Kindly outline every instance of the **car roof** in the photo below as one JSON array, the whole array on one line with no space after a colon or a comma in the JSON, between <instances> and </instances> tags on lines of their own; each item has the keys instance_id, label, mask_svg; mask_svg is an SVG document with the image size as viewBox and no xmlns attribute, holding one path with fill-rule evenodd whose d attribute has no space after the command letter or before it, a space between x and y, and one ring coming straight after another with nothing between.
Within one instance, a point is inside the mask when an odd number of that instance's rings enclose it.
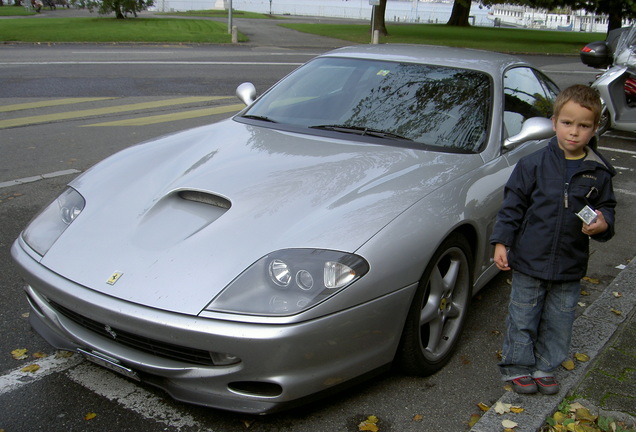
<instances>
[{"instance_id":1,"label":"car roof","mask_svg":"<svg viewBox=\"0 0 636 432\"><path fill-rule=\"evenodd\" d=\"M511 55L488 51L472 49L441 46L402 44L371 44L346 47L327 52L319 57L341 57L382 60L400 62L431 64L484 71L494 76L498 75L504 70L513 65L530 65L520 59Z\"/></svg>"}]
</instances>

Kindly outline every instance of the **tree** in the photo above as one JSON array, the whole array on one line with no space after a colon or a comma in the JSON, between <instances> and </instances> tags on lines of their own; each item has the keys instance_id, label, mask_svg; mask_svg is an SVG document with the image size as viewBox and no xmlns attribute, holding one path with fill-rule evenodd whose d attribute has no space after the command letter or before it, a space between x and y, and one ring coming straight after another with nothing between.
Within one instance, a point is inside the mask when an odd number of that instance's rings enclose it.
<instances>
[{"instance_id":1,"label":"tree","mask_svg":"<svg viewBox=\"0 0 636 432\"><path fill-rule=\"evenodd\" d=\"M455 0L453 6L450 18L446 25L466 27L469 26L469 18L470 14L471 0Z\"/></svg>"},{"instance_id":2,"label":"tree","mask_svg":"<svg viewBox=\"0 0 636 432\"><path fill-rule=\"evenodd\" d=\"M372 28L379 31L380 35L387 36L388 34L385 23L385 16L386 10L387 0L380 0L380 4L374 7L374 12L373 19Z\"/></svg>"},{"instance_id":3,"label":"tree","mask_svg":"<svg viewBox=\"0 0 636 432\"><path fill-rule=\"evenodd\" d=\"M74 0L72 4L88 8L91 12L95 9L97 9L98 13L104 15L114 12L117 19L125 19L129 13L137 17L137 13L154 5L154 0Z\"/></svg>"}]
</instances>

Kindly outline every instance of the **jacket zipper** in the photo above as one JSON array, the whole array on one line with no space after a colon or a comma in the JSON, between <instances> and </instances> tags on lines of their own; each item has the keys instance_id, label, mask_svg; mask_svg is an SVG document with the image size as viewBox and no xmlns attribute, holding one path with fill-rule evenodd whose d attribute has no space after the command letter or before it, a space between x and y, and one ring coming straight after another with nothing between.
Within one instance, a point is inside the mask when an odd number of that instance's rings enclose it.
<instances>
[{"instance_id":1,"label":"jacket zipper","mask_svg":"<svg viewBox=\"0 0 636 432\"><path fill-rule=\"evenodd\" d=\"M569 205L568 204L568 193L569 183L565 183L564 198L564 207L567 209Z\"/></svg>"}]
</instances>

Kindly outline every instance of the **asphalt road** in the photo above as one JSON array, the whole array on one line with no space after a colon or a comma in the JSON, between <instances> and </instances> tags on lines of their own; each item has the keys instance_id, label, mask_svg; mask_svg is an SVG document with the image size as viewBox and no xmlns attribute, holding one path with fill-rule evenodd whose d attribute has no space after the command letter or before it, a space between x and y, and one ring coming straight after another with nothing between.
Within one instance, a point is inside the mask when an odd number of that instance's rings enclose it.
<instances>
[{"instance_id":1,"label":"asphalt road","mask_svg":"<svg viewBox=\"0 0 636 432\"><path fill-rule=\"evenodd\" d=\"M358 431L358 424L372 414L378 417L381 432L440 431L465 431L471 415L480 412L475 404L496 402L504 391L495 366L501 344L508 289L506 273L500 275L475 297L461 343L449 366L429 378L412 378L392 371L324 400L284 413L263 417L252 417L178 403L150 386L135 384L76 358L55 359L55 351L30 329L25 315L28 311L21 281L9 257L9 247L37 210L54 198L69 180L105 157L125 147L164 134L228 117L239 101L232 97L237 84L252 80L261 91L321 50L308 48L286 49L254 47L182 46L0 45L0 260L3 277L0 294L0 428L8 432L37 431L184 431L237 432L312 431L323 432ZM581 300L589 305L620 270L615 267L636 256L632 218L636 211L636 137L611 132L603 138L602 148L620 171L614 182L619 201L617 237L609 244L595 244L589 274L591 281L583 283L590 294ZM591 81L595 72L579 64L576 58L533 56L529 57L560 85ZM36 362L42 366L38 373L24 373L19 369ZM15 360L10 351L26 347L28 358ZM48 106L16 105L67 100L69 104ZM49 356L36 360L32 354L42 352ZM96 413L95 418L85 420L88 413ZM177 120L176 114L192 113Z\"/></svg>"}]
</instances>

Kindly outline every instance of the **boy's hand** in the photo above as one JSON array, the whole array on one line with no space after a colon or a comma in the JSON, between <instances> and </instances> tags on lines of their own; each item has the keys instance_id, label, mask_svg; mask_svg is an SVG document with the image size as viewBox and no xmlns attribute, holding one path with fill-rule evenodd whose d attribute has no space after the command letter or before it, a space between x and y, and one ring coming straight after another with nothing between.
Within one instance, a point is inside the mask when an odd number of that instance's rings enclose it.
<instances>
[{"instance_id":1,"label":"boy's hand","mask_svg":"<svg viewBox=\"0 0 636 432\"><path fill-rule=\"evenodd\" d=\"M598 210L595 210L597 217L595 221L588 225L583 222L582 231L585 235L591 236L603 233L608 229L608 225L604 218L604 216L602 212Z\"/></svg>"},{"instance_id":2,"label":"boy's hand","mask_svg":"<svg viewBox=\"0 0 636 432\"><path fill-rule=\"evenodd\" d=\"M506 271L511 269L508 265L507 253L507 249L505 245L499 243L495 245L494 262L499 270Z\"/></svg>"}]
</instances>

